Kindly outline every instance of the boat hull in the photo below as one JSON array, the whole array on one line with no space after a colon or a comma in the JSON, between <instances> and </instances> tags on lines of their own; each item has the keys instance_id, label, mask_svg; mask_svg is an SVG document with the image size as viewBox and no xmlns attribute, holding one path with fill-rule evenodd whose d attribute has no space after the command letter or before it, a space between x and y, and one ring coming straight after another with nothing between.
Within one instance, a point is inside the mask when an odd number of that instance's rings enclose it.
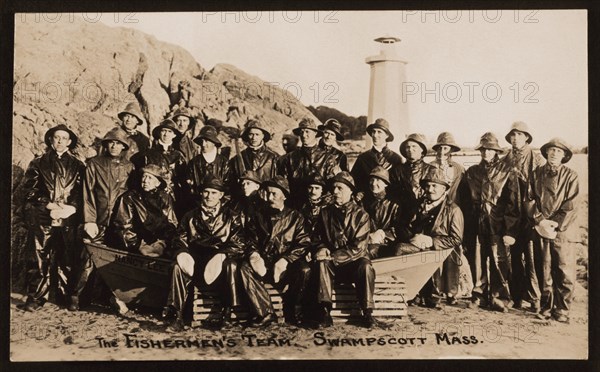
<instances>
[{"instance_id":1,"label":"boat hull","mask_svg":"<svg viewBox=\"0 0 600 372\"><path fill-rule=\"evenodd\" d=\"M86 247L99 274L118 299L132 306L144 306L160 308L165 306L169 289L172 261L161 258L153 258L129 252L114 249L96 243L86 243Z\"/></svg>"},{"instance_id":2,"label":"boat hull","mask_svg":"<svg viewBox=\"0 0 600 372\"><path fill-rule=\"evenodd\" d=\"M372 263L376 273L377 277L390 276L395 278L404 280L406 287L406 299L413 299L435 272L436 270L440 268L445 260L454 249L438 250L426 251L399 256L374 259Z\"/></svg>"},{"instance_id":3,"label":"boat hull","mask_svg":"<svg viewBox=\"0 0 600 372\"><path fill-rule=\"evenodd\" d=\"M86 247L99 274L118 299L130 305L140 305L159 308L165 306L171 280L170 276L173 261L161 258L153 258L134 253L118 250L102 245L94 243L86 243ZM378 278L388 276L404 280L406 288L406 299L413 299L427 281L450 254L452 249L428 251L399 256L374 259L372 263Z\"/></svg>"}]
</instances>

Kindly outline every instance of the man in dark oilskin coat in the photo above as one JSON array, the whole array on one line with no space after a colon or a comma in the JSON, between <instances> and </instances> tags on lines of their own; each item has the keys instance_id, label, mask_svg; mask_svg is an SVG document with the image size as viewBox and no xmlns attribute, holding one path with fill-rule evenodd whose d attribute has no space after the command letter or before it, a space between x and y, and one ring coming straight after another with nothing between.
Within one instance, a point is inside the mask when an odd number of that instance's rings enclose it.
<instances>
[{"instance_id":1,"label":"man in dark oilskin coat","mask_svg":"<svg viewBox=\"0 0 600 372\"><path fill-rule=\"evenodd\" d=\"M151 257L160 257L167 252L167 246L174 235L177 225L177 220L174 213L172 196L165 190L166 184L164 170L156 165L152 164L142 168L142 178L140 187L128 191L120 197L116 204L115 212L110 226L111 244L116 248L121 249Z\"/></svg>"},{"instance_id":2,"label":"man in dark oilskin coat","mask_svg":"<svg viewBox=\"0 0 600 372\"><path fill-rule=\"evenodd\" d=\"M522 308L522 301L529 302L531 312L538 313L540 309L540 293L534 261L533 246L530 242L532 237L532 226L528 216L528 212L533 204L533 200L531 196L531 184L533 172L538 166L543 164L544 160L540 154L536 154L529 145L533 140L526 122L514 122L504 139L512 145L510 152L502 160L510 170L510 174L505 186L509 189L510 205L506 212L507 226L503 241L504 245L510 247L512 273L509 278L509 285L515 308Z\"/></svg>"},{"instance_id":3,"label":"man in dark oilskin coat","mask_svg":"<svg viewBox=\"0 0 600 372\"><path fill-rule=\"evenodd\" d=\"M356 160L352 168L351 173L357 185L357 191L363 194L369 191L369 176L371 172L376 166L380 166L389 171L391 168L400 164L402 160L398 154L388 148L387 143L393 141L394 137L390 130L390 126L386 119L380 118L366 128L367 132L373 141L373 148L360 154Z\"/></svg>"},{"instance_id":4,"label":"man in dark oilskin coat","mask_svg":"<svg viewBox=\"0 0 600 372\"><path fill-rule=\"evenodd\" d=\"M78 138L66 125L61 124L49 129L44 136L47 149L44 154L33 159L26 170L23 181L25 221L28 227L26 274L25 280L27 291L27 299L22 309L28 311L35 311L42 307L49 298L49 292L58 295L60 290L65 297L71 291L82 249L77 236L77 227L81 223L82 205L82 184L84 164L69 151L76 147Z\"/></svg>"},{"instance_id":5,"label":"man in dark oilskin coat","mask_svg":"<svg viewBox=\"0 0 600 372\"><path fill-rule=\"evenodd\" d=\"M270 179L277 174L277 167L278 155L267 147L266 144L271 138L271 134L267 129L262 121L257 119L250 119L246 123L240 137L247 147L229 161L230 174L228 177L229 191L234 199L241 195L240 185L238 183L240 176L247 170L251 170L257 173L262 182Z\"/></svg>"},{"instance_id":6,"label":"man in dark oilskin coat","mask_svg":"<svg viewBox=\"0 0 600 372\"><path fill-rule=\"evenodd\" d=\"M175 144L176 149L180 151L184 156L185 162L188 163L198 154L200 149L193 139L194 131L196 128L198 122L196 118L192 116L192 115L188 109L184 107L176 110L173 114L172 119L177 125L178 129L182 135Z\"/></svg>"},{"instance_id":7,"label":"man in dark oilskin coat","mask_svg":"<svg viewBox=\"0 0 600 372\"><path fill-rule=\"evenodd\" d=\"M335 159L324 149L318 146L318 139L322 134L314 120L310 118L304 118L299 122L298 127L293 130L293 133L299 136L303 146L288 154L278 170L279 174L287 178L290 186L291 193L295 197L288 201L290 206L296 209L300 209L307 197L308 183L313 175L317 174L327 180L335 174L336 168Z\"/></svg>"},{"instance_id":8,"label":"man in dark oilskin coat","mask_svg":"<svg viewBox=\"0 0 600 372\"><path fill-rule=\"evenodd\" d=\"M470 198L464 207L467 211L466 215L471 215L471 221L477 225L472 230L476 234L475 239L464 239L465 255L469 261L473 277L474 287L472 293L472 306L489 305L493 310L505 312L511 299L508 281L510 270L510 253L502 241L506 228L505 214L508 203L508 189L504 187L509 175L509 169L499 156L503 152L494 133L488 132L481 137L480 143L475 149L481 151L481 162L470 167L466 172L464 177L467 183L470 194Z\"/></svg>"},{"instance_id":9,"label":"man in dark oilskin coat","mask_svg":"<svg viewBox=\"0 0 600 372\"><path fill-rule=\"evenodd\" d=\"M284 302L284 316L289 324L299 324L301 320L301 305L304 293L309 279L310 269L305 257L310 241L302 215L284 204L286 198L290 196L289 187L286 179L281 176L277 176L270 180L262 183L267 195L267 206L256 213L252 214L246 226L247 239L249 247L247 253L248 259L241 264L240 271L245 290L256 318L251 321L251 325L259 327L272 323L276 318L270 297L264 285L267 282L282 290L286 284L290 284L288 290L283 294Z\"/></svg>"},{"instance_id":10,"label":"man in dark oilskin coat","mask_svg":"<svg viewBox=\"0 0 600 372\"><path fill-rule=\"evenodd\" d=\"M146 151L150 146L150 142L149 138L138 130L138 127L144 124L144 117L137 103L132 102L127 105L124 110L119 113L118 117L121 121L120 126L127 134L129 141L129 150L127 154L129 160L130 158L137 153Z\"/></svg>"},{"instance_id":11,"label":"man in dark oilskin coat","mask_svg":"<svg viewBox=\"0 0 600 372\"><path fill-rule=\"evenodd\" d=\"M460 259L462 249L461 245L464 227L464 221L462 212L459 207L447 198L447 192L450 186L442 169L431 168L420 182L424 191L423 196L418 202L419 207L417 213L413 215L407 229L408 233L402 237L403 243L400 247L399 254L412 253L427 250L453 249L449 256L444 262L442 268L437 270L418 294L424 301L424 306L441 309L440 298L446 293L448 304L452 305L456 303L456 295L458 291L459 277L459 267L455 262Z\"/></svg>"},{"instance_id":12,"label":"man in dark oilskin coat","mask_svg":"<svg viewBox=\"0 0 600 372\"><path fill-rule=\"evenodd\" d=\"M328 327L333 324L330 313L332 306L332 295L334 280L341 282L351 282L355 285L359 304L362 311L362 320L365 326L370 327L375 325L376 321L373 315L374 304L373 297L375 282L375 272L368 255L368 241L370 229L370 222L369 215L358 205L352 199L352 194L355 189L354 181L349 172L340 172L330 180L333 198L333 203L322 209L315 228L315 244L316 250L313 255L315 262L313 273L317 276L318 288L317 300L323 311L321 322L321 326Z\"/></svg>"},{"instance_id":13,"label":"man in dark oilskin coat","mask_svg":"<svg viewBox=\"0 0 600 372\"><path fill-rule=\"evenodd\" d=\"M338 173L341 171L349 171L347 157L342 150L336 147L339 141L343 141L344 137L341 132L341 124L335 119L328 119L324 124L319 126L318 129L322 131L323 134L319 143L319 147L323 148L332 157L336 167L333 173Z\"/></svg>"},{"instance_id":14,"label":"man in dark oilskin coat","mask_svg":"<svg viewBox=\"0 0 600 372\"><path fill-rule=\"evenodd\" d=\"M370 190L361 201L365 210L370 216L369 253L371 258L384 257L394 256L398 237L396 232L399 226L399 221L400 213L399 206L387 196L386 189L390 182L388 171L382 167L378 166L373 169L370 175Z\"/></svg>"},{"instance_id":15,"label":"man in dark oilskin coat","mask_svg":"<svg viewBox=\"0 0 600 372\"><path fill-rule=\"evenodd\" d=\"M573 252L574 248L571 242L573 238L572 232L576 226L575 221L577 217L577 201L579 193L579 183L577 173L565 165L571 158L573 154L570 146L563 140L559 138L554 138L541 147L541 153L547 160L547 164L537 167L533 175L533 197L536 202L529 215L535 230L533 239L536 267L541 293L541 305L538 317L548 319L551 315L557 322L568 323L570 306L573 299L574 284L576 279L574 269L575 265Z\"/></svg>"},{"instance_id":16,"label":"man in dark oilskin coat","mask_svg":"<svg viewBox=\"0 0 600 372\"><path fill-rule=\"evenodd\" d=\"M83 191L83 206L84 238L94 242L105 243L105 234L111 220L116 200L131 187L131 176L134 166L127 158L130 140L128 140L127 133L120 128L114 128L104 136L102 143L102 152L93 158L88 160L85 172ZM79 300L94 270L93 262L88 252L84 248L78 272L78 279L74 286L69 310L74 311L79 310ZM105 285L99 284L107 290Z\"/></svg>"},{"instance_id":17,"label":"man in dark oilskin coat","mask_svg":"<svg viewBox=\"0 0 600 372\"><path fill-rule=\"evenodd\" d=\"M203 185L202 202L199 207L187 213L180 222L172 242L175 260L172 275L171 286L166 306L163 312L163 316L167 321L173 318L168 331L182 331L185 327L183 316L184 305L188 294L188 287L192 283L202 289L206 288L216 290L220 295L223 306L221 316L215 323L209 325L220 327L230 322L232 308L240 304L238 284L238 262L243 258L246 244L243 234L242 222L239 215L224 205L222 201L225 188L223 181L218 178L208 178Z\"/></svg>"},{"instance_id":18,"label":"man in dark oilskin coat","mask_svg":"<svg viewBox=\"0 0 600 372\"><path fill-rule=\"evenodd\" d=\"M222 144L218 137L218 132L213 126L204 126L200 131L199 135L194 139L201 149L201 153L196 156L188 163L185 178L185 182L181 185L184 189L184 195L181 201L181 209L188 211L198 206L203 184L206 179L212 177L217 177L225 181L229 173L229 159L219 152Z\"/></svg>"},{"instance_id":19,"label":"man in dark oilskin coat","mask_svg":"<svg viewBox=\"0 0 600 372\"><path fill-rule=\"evenodd\" d=\"M388 193L394 201L398 203L402 211L401 226L407 226L411 217L417 212L419 199L423 194L420 182L433 166L430 165L423 160L427 153L426 140L425 136L417 133L412 133L400 144L400 153L407 160L403 163L394 165L390 172L390 179L391 183L388 189Z\"/></svg>"}]
</instances>

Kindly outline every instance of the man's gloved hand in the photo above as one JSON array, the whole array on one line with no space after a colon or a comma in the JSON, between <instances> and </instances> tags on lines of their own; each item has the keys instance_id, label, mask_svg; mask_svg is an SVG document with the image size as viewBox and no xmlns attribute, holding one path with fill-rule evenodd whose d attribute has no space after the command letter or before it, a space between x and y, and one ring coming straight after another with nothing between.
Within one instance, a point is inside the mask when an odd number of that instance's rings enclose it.
<instances>
[{"instance_id":1,"label":"man's gloved hand","mask_svg":"<svg viewBox=\"0 0 600 372\"><path fill-rule=\"evenodd\" d=\"M373 244L384 244L385 242L385 233L383 230L379 229L378 230L370 234L369 235L369 242Z\"/></svg>"},{"instance_id":2,"label":"man's gloved hand","mask_svg":"<svg viewBox=\"0 0 600 372\"><path fill-rule=\"evenodd\" d=\"M431 237L427 235L421 234L416 234L410 241L410 243L419 248L424 249L431 248L433 245L433 241Z\"/></svg>"},{"instance_id":3,"label":"man's gloved hand","mask_svg":"<svg viewBox=\"0 0 600 372\"><path fill-rule=\"evenodd\" d=\"M558 223L554 221L545 219L539 222L539 224L535 226L535 228L539 235L547 239L551 239L551 240L556 238L557 232Z\"/></svg>"},{"instance_id":4,"label":"man's gloved hand","mask_svg":"<svg viewBox=\"0 0 600 372\"><path fill-rule=\"evenodd\" d=\"M99 231L97 223L89 222L84 224L84 230L88 236L92 239L96 237L98 235Z\"/></svg>"},{"instance_id":5,"label":"man's gloved hand","mask_svg":"<svg viewBox=\"0 0 600 372\"><path fill-rule=\"evenodd\" d=\"M263 277L266 273L267 271L264 260L257 252L253 252L250 256L249 260L250 264L253 269L259 276Z\"/></svg>"},{"instance_id":6,"label":"man's gloved hand","mask_svg":"<svg viewBox=\"0 0 600 372\"><path fill-rule=\"evenodd\" d=\"M210 259L205 268L204 273L204 279L207 284L212 284L217 278L220 274L222 270L224 260L226 259L226 255L223 253L218 253Z\"/></svg>"},{"instance_id":7,"label":"man's gloved hand","mask_svg":"<svg viewBox=\"0 0 600 372\"><path fill-rule=\"evenodd\" d=\"M326 248L320 248L317 252L315 256L315 260L318 261L330 260L331 259L330 250Z\"/></svg>"},{"instance_id":8,"label":"man's gloved hand","mask_svg":"<svg viewBox=\"0 0 600 372\"><path fill-rule=\"evenodd\" d=\"M177 264L185 274L191 277L194 273L194 266L195 262L193 258L189 253L184 252L177 254L176 260Z\"/></svg>"},{"instance_id":9,"label":"man's gloved hand","mask_svg":"<svg viewBox=\"0 0 600 372\"><path fill-rule=\"evenodd\" d=\"M283 258L281 258L275 263L274 267L274 271L273 276L275 284L276 283L278 283L280 279L282 274L286 271L288 265L288 261Z\"/></svg>"},{"instance_id":10,"label":"man's gloved hand","mask_svg":"<svg viewBox=\"0 0 600 372\"><path fill-rule=\"evenodd\" d=\"M502 239L503 239L503 244L507 247L509 247L515 244L516 241L514 237L508 235L504 235Z\"/></svg>"}]
</instances>

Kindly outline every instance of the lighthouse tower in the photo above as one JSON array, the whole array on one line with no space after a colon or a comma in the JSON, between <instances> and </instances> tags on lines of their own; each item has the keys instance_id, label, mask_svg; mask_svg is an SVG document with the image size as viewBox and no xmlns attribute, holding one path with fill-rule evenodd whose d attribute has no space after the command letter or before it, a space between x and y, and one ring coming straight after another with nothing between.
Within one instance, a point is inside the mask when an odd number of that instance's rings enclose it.
<instances>
[{"instance_id":1,"label":"lighthouse tower","mask_svg":"<svg viewBox=\"0 0 600 372\"><path fill-rule=\"evenodd\" d=\"M393 142L388 144L391 149L398 152L399 145L405 138L409 130L409 123L407 102L403 102L402 93L402 85L406 80L406 76L405 67L407 63L398 56L396 49L397 44L401 39L391 36L384 36L373 40L380 43L381 48L379 54L372 56L366 58L365 62L370 65L370 81L369 100L367 125L371 124L378 118L385 118L390 124L390 128L395 138ZM367 135L367 148L371 147L371 139Z\"/></svg>"}]
</instances>

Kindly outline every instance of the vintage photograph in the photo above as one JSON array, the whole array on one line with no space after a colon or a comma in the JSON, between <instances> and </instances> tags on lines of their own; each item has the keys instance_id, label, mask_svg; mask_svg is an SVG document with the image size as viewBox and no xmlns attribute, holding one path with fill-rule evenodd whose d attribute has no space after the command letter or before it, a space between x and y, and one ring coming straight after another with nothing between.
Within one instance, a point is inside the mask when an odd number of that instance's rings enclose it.
<instances>
[{"instance_id":1,"label":"vintage photograph","mask_svg":"<svg viewBox=\"0 0 600 372\"><path fill-rule=\"evenodd\" d=\"M500 10L139 12L119 13L15 13L12 140L10 357L12 361L415 359L588 359L588 15L586 10Z\"/></svg>"}]
</instances>

